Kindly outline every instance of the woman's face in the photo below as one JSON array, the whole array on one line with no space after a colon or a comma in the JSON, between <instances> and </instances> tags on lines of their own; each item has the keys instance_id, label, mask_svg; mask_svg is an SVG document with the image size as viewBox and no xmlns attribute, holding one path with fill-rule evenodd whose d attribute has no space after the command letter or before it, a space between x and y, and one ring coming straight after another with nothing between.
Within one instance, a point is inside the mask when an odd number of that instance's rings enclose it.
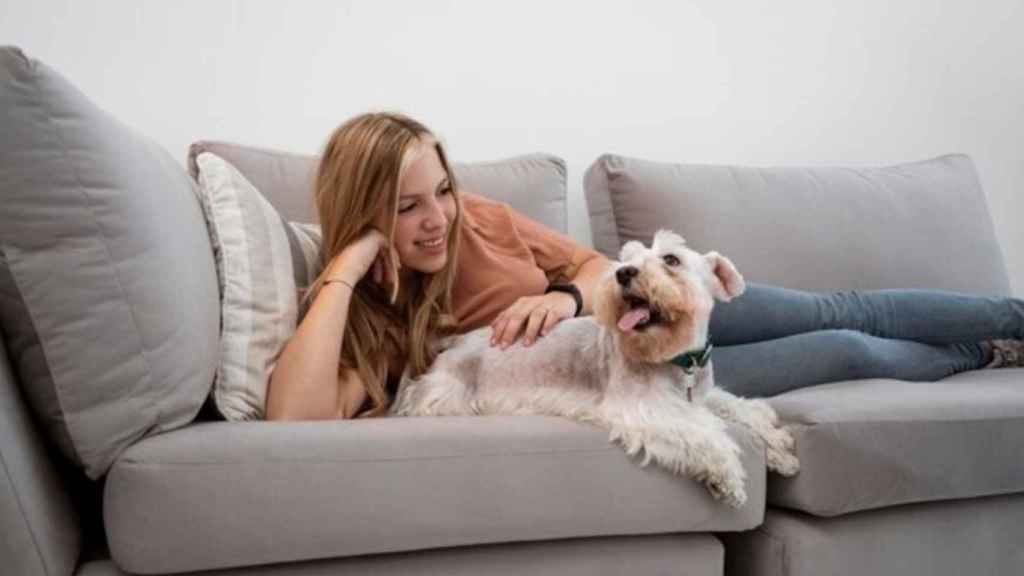
<instances>
[{"instance_id":1,"label":"woman's face","mask_svg":"<svg viewBox=\"0 0 1024 576\"><path fill-rule=\"evenodd\" d=\"M427 146L409 167L400 182L396 224L394 232L394 244L402 267L429 274L439 272L444 266L447 260L448 235L456 215L456 203L447 174L433 145Z\"/></svg>"}]
</instances>

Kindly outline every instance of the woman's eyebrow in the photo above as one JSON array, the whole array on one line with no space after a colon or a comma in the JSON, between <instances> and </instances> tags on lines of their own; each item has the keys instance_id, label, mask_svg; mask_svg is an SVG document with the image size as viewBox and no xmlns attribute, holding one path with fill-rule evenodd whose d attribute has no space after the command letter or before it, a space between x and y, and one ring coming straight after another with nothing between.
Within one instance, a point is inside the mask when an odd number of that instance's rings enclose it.
<instances>
[{"instance_id":1,"label":"woman's eyebrow","mask_svg":"<svg viewBox=\"0 0 1024 576\"><path fill-rule=\"evenodd\" d=\"M440 191L448 182L448 177L444 177L438 184L435 191ZM423 194L412 193L414 194L400 195L399 198L400 200L413 198Z\"/></svg>"}]
</instances>

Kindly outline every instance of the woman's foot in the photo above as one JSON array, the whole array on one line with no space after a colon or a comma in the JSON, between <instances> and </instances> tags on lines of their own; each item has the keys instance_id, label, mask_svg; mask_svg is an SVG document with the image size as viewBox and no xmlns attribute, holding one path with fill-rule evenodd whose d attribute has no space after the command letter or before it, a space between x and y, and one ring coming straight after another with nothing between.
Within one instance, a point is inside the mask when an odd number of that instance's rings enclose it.
<instances>
[{"instance_id":1,"label":"woman's foot","mask_svg":"<svg viewBox=\"0 0 1024 576\"><path fill-rule=\"evenodd\" d=\"M990 361L984 365L985 369L995 368L1016 367L1024 367L1024 340L1012 340L1004 339L1002 340L989 340L981 343L983 349L986 353L986 357L991 357Z\"/></svg>"}]
</instances>

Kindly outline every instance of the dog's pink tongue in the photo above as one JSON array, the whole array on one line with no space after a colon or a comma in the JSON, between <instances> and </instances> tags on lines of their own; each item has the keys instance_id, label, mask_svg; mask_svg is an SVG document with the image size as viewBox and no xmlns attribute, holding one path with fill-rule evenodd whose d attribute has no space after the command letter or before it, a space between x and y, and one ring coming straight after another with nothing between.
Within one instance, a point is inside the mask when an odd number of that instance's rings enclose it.
<instances>
[{"instance_id":1,"label":"dog's pink tongue","mask_svg":"<svg viewBox=\"0 0 1024 576\"><path fill-rule=\"evenodd\" d=\"M624 332L631 331L636 325L649 319L650 315L649 309L645 308L635 308L630 310L621 317L618 323L618 327Z\"/></svg>"}]
</instances>

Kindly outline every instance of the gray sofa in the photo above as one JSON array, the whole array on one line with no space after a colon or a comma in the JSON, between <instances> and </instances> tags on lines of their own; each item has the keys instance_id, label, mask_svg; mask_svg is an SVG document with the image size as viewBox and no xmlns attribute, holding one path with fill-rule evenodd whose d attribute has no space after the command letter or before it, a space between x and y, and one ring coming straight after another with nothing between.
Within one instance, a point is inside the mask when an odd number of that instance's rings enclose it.
<instances>
[{"instance_id":1,"label":"gray sofa","mask_svg":"<svg viewBox=\"0 0 1024 576\"><path fill-rule=\"evenodd\" d=\"M551 417L396 419L296 423L224 422L208 400L216 361L218 302L216 276L193 178L163 150L101 111L51 69L10 48L0 50L0 327L4 339L0 352L0 562L5 574L333 574L371 570L387 574L678 574L1015 573L1024 567L1017 540L1024 508L1024 474L1018 453L1024 431L1024 370L972 372L935 383L862 380L814 387L772 399L785 418L796 425L802 473L789 481L765 474L763 451L754 438L732 429L744 448L749 500L741 510L721 506L696 483L632 461L600 431ZM585 183L596 248L611 254L627 239L648 239L657 226L674 227L699 249L717 248L734 259L748 279L809 288L924 285L1002 294L1009 288L978 180L965 156L887 169L760 169L667 165L604 155L588 170ZM564 232L567 170L559 158L539 154L456 168L462 182ZM223 143L198 141L188 157L210 150L234 164L288 220L313 221L307 190L315 158ZM885 249L894 241L913 248L906 258Z\"/></svg>"}]
</instances>

